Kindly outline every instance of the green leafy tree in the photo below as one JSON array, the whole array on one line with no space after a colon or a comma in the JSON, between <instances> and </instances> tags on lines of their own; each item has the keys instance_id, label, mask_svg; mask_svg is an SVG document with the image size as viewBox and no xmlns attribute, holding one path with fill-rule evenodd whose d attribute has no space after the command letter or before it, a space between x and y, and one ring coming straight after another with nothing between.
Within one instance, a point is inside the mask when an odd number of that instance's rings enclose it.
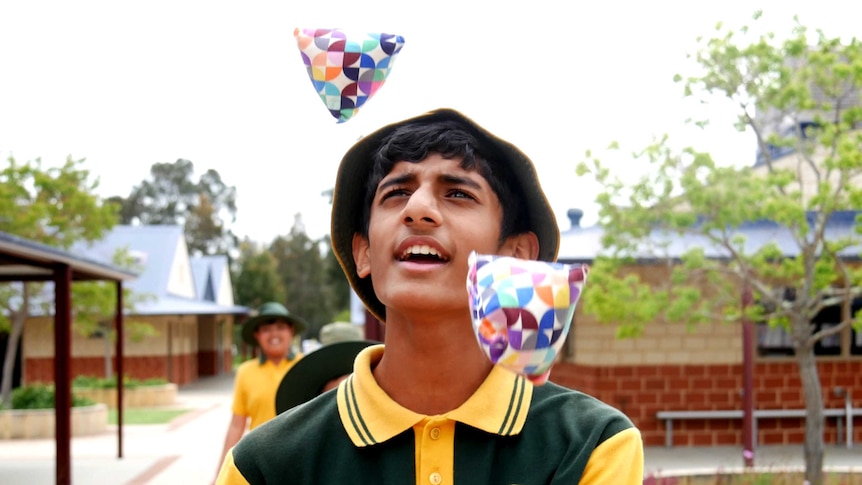
<instances>
[{"instance_id":1,"label":"green leafy tree","mask_svg":"<svg viewBox=\"0 0 862 485\"><path fill-rule=\"evenodd\" d=\"M322 240L321 244L325 245L325 256L324 260L325 274L325 284L329 290L331 298L331 304L338 313L332 319L344 321L350 321L350 285L331 247L331 243L328 237Z\"/></svg>"},{"instance_id":2,"label":"green leafy tree","mask_svg":"<svg viewBox=\"0 0 862 485\"><path fill-rule=\"evenodd\" d=\"M285 294L284 287L277 268L277 262L271 253L247 238L240 244L239 269L237 275L233 278L236 303L253 308L256 308L268 301L281 301Z\"/></svg>"},{"instance_id":3,"label":"green leafy tree","mask_svg":"<svg viewBox=\"0 0 862 485\"><path fill-rule=\"evenodd\" d=\"M0 175L0 230L31 240L63 249L69 249L75 242L97 240L116 223L115 206L104 204L94 192L99 182L91 180L89 172L82 168L83 160L73 160L70 156L62 167L43 168L40 159L22 164L10 157ZM18 346L25 322L32 307L39 307L46 312L51 311L52 302L40 301L41 288L45 285L34 283L9 283L0 285L0 331L9 332L0 386L0 398L3 404L8 405L11 396L12 374ZM75 299L72 304L76 307L89 302Z\"/></svg>"},{"instance_id":4,"label":"green leafy tree","mask_svg":"<svg viewBox=\"0 0 862 485\"><path fill-rule=\"evenodd\" d=\"M216 209L206 193L200 193L197 204L191 208L185 221L185 232L187 244L190 252L205 254L227 254L235 248L236 243L232 233L226 228L225 224L216 213Z\"/></svg>"},{"instance_id":5,"label":"green leafy tree","mask_svg":"<svg viewBox=\"0 0 862 485\"><path fill-rule=\"evenodd\" d=\"M585 310L604 321L619 322L619 335L638 335L645 325L659 320L690 323L739 322L746 318L784 328L791 337L807 411L804 444L807 484L823 484L823 396L814 353L815 343L826 337L839 334L851 325L862 326L862 315L850 316L850 302L862 294L862 270L849 261L859 256L862 240L858 217L855 233L831 238L825 231L827 222L837 211L862 209L862 107L859 94L862 87L862 47L855 38L846 43L819 32L812 38L797 19L792 35L783 41L768 33L747 41L748 26L735 31L718 24L716 37L701 41L696 58L701 74L676 80L684 84L685 94L707 102L724 99L738 108L737 129L754 133L761 156L756 167L719 166L710 155L691 148L675 150L665 136L636 155L637 160L651 169L634 183L624 182L590 152L577 169L581 175L591 174L605 190L597 199L606 252L595 261L591 277L592 290L585 295ZM769 220L785 228L796 247L790 252L773 242L751 245L740 228L745 222ZM650 249L667 270L666 283L641 280L631 269L632 258ZM843 317L838 325L820 330L811 324L812 318L829 305L843 307ZM670 259L672 245L682 233L696 238L703 243L685 250L679 259ZM752 306L740 304L742 294L751 295ZM694 121L707 130L708 122Z\"/></svg>"},{"instance_id":6,"label":"green leafy tree","mask_svg":"<svg viewBox=\"0 0 862 485\"><path fill-rule=\"evenodd\" d=\"M307 236L300 215L296 214L293 226L288 235L276 237L270 246L270 251L276 260L278 271L285 289L284 303L289 309L307 321L309 325L305 336L315 336L322 325L329 323L338 310L333 307L331 292L326 282L324 257L320 241L314 241Z\"/></svg>"},{"instance_id":7,"label":"green leafy tree","mask_svg":"<svg viewBox=\"0 0 862 485\"><path fill-rule=\"evenodd\" d=\"M127 198L116 196L108 199L119 206L121 224L183 225L189 252L204 254L228 254L236 248L238 240L228 226L236 220L236 187L226 185L217 171L209 169L194 182L194 165L190 160L180 159L173 163L157 163L151 166L149 179L134 187Z\"/></svg>"}]
</instances>

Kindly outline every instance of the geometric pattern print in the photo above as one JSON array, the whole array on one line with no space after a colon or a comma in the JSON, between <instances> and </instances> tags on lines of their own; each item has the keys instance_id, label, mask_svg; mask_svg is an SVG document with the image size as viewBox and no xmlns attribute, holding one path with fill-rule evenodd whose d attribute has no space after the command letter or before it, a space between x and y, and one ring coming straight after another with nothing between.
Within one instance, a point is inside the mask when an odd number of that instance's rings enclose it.
<instances>
[{"instance_id":1,"label":"geometric pattern print","mask_svg":"<svg viewBox=\"0 0 862 485\"><path fill-rule=\"evenodd\" d=\"M467 283L473 328L480 346L491 361L519 373L530 375L541 375L552 365L567 336L575 310L589 271L587 265L572 265L473 253L470 254Z\"/></svg>"},{"instance_id":2,"label":"geometric pattern print","mask_svg":"<svg viewBox=\"0 0 862 485\"><path fill-rule=\"evenodd\" d=\"M331 114L340 123L347 121L377 92L384 83L392 69L395 57L404 46L404 37L397 35L382 33L364 33L348 36L347 32L337 29L303 29L297 28L294 32L303 60L314 88Z\"/></svg>"}]
</instances>

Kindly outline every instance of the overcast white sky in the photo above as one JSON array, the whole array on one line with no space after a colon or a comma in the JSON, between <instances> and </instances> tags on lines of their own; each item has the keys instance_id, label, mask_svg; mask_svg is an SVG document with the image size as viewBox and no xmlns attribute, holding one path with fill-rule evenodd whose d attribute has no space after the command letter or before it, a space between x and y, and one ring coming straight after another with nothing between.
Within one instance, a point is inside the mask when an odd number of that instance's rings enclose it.
<instances>
[{"instance_id":1,"label":"overcast white sky","mask_svg":"<svg viewBox=\"0 0 862 485\"><path fill-rule=\"evenodd\" d=\"M355 140L383 124L443 106L458 109L522 148L533 160L563 230L569 227L565 212L574 206L586 210L585 224L595 220L595 190L573 172L587 149L601 150L613 139L640 149L655 135L669 133L679 144L696 146L731 164L754 162L753 138L735 133L729 125L729 110L709 113L717 127L704 136L683 128L682 121L694 113L671 78L687 71L686 54L695 52L697 35L710 36L717 21L737 26L748 22L756 7L764 9L765 24L782 33L789 32L794 13L810 28L823 28L829 36L857 36L862 3L844 0L794 1L765 0L709 2L675 0L583 2L438 0L434 2L310 0L229 2L219 1L8 1L0 2L0 156L26 160L40 157L46 165L61 165L67 156L86 159L85 166L101 180L100 195L128 195L132 187L148 177L150 165L190 159L200 173L212 167L239 193L235 233L264 243L289 231L296 213L301 213L309 236L317 238L329 233L329 205L321 193L331 187L341 155ZM337 125L311 86L292 33L296 27L348 29L404 35L405 43L384 86L351 120Z\"/></svg>"}]
</instances>

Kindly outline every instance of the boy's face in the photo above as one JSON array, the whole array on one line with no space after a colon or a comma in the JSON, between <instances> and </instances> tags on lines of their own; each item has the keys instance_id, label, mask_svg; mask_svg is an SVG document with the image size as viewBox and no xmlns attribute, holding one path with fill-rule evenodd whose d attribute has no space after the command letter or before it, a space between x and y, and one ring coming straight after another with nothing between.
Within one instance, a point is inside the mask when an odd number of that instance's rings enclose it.
<instances>
[{"instance_id":1,"label":"boy's face","mask_svg":"<svg viewBox=\"0 0 862 485\"><path fill-rule=\"evenodd\" d=\"M291 343L294 336L294 330L292 325L284 320L280 319L273 319L275 320L265 322L258 326L254 333L254 336L258 343L263 354L270 358L280 359L288 355Z\"/></svg>"},{"instance_id":2,"label":"boy's face","mask_svg":"<svg viewBox=\"0 0 862 485\"><path fill-rule=\"evenodd\" d=\"M376 296L387 308L387 315L417 311L460 311L468 314L468 300L465 288L469 253L474 250L486 254L500 254L534 259L539 248L534 234L514 236L500 244L500 231L503 212L497 196L479 172L465 170L459 166L461 159L446 159L434 153L420 163L399 162L379 183L371 207L367 239L358 234L354 236L353 252L358 275L363 278L371 275ZM520 241L524 237L531 239L533 250L525 252Z\"/></svg>"}]
</instances>

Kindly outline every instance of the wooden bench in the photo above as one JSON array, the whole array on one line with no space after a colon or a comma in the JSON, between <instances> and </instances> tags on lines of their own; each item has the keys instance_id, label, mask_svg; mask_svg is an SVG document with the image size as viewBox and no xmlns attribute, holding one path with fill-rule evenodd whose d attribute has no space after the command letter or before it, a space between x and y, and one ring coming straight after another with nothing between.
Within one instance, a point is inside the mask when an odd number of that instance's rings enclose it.
<instances>
[{"instance_id":1,"label":"wooden bench","mask_svg":"<svg viewBox=\"0 0 862 485\"><path fill-rule=\"evenodd\" d=\"M664 421L666 429L666 447L673 447L673 420L690 420L743 419L745 413L741 410L686 410L684 411L659 411L656 415L657 419ZM852 425L854 416L862 416L862 408L848 408L832 408L824 409L824 418L834 417L838 419L840 427L841 420L846 418L847 423L846 430L846 443L848 448L852 447L853 439ZM804 418L807 414L804 409L755 409L753 416L753 435L757 438L757 421L761 418Z\"/></svg>"}]
</instances>

